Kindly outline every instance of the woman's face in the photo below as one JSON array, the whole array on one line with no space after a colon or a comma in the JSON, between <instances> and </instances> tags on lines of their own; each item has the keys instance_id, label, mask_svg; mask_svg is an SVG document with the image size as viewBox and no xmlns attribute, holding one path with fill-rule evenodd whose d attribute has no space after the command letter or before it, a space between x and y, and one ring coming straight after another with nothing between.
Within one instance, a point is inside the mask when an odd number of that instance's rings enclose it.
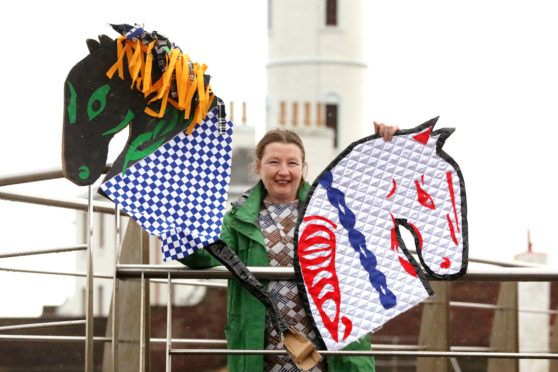
<instances>
[{"instance_id":1,"label":"woman's face","mask_svg":"<svg viewBox=\"0 0 558 372\"><path fill-rule=\"evenodd\" d=\"M256 171L260 177L267 191L266 200L277 203L283 203L290 202L296 199L298 188L302 178L303 166L302 153L300 149L297 145L290 143L273 142L266 145L261 160L256 160Z\"/></svg>"}]
</instances>

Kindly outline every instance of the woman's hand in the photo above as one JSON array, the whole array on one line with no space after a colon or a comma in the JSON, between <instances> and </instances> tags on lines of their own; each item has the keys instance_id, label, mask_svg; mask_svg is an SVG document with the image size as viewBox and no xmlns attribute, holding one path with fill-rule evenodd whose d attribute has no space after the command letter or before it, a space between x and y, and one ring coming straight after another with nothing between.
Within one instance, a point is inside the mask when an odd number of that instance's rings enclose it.
<instances>
[{"instance_id":1,"label":"woman's hand","mask_svg":"<svg viewBox=\"0 0 558 372\"><path fill-rule=\"evenodd\" d=\"M380 135L385 141L391 141L393 137L393 135L400 129L398 128L400 127L387 125L383 123L379 123L375 121L373 122L374 126L375 133Z\"/></svg>"}]
</instances>

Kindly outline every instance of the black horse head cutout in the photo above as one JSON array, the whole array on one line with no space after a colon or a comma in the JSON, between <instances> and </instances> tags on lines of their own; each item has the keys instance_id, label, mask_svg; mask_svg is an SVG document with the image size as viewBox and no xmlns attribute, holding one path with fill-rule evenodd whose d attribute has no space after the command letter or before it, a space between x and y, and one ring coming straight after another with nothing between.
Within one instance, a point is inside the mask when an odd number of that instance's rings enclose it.
<instances>
[{"instance_id":1,"label":"black horse head cutout","mask_svg":"<svg viewBox=\"0 0 558 372\"><path fill-rule=\"evenodd\" d=\"M145 108L157 92L147 94L133 87L134 83L131 75L132 67L121 68L123 78L116 76L109 78L106 74L119 58L119 42L129 42L121 38L116 41L102 34L98 41L89 39L87 45L90 53L73 67L66 78L64 89L64 112L62 162L65 177L78 185L91 185L98 179L106 165L109 142L115 134L128 127L129 135L126 145L113 164L105 179L109 179L151 153L164 143L181 131L189 127L195 117L194 113L200 101L198 91L189 92L190 115L185 118L184 110L169 104L158 102L150 103L151 107L163 113L158 117ZM203 75L203 90L209 93L211 104L207 104L206 110L216 106L209 88L209 75ZM165 73L154 63L150 76L152 82L158 82ZM121 52L130 61L132 54ZM200 87L194 82L190 82L194 89ZM176 85L176 79L171 82Z\"/></svg>"}]
</instances>

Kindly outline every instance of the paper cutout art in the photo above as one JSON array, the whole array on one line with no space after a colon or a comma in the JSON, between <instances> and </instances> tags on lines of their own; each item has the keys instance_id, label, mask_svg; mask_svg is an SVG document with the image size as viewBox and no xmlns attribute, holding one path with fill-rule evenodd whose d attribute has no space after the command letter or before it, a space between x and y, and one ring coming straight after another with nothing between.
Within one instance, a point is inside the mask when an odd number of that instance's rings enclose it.
<instances>
[{"instance_id":1,"label":"paper cutout art","mask_svg":"<svg viewBox=\"0 0 558 372\"><path fill-rule=\"evenodd\" d=\"M223 101L213 95L209 83L209 76L204 74L207 66L194 63L163 36L155 32L147 33L141 27L126 25L112 25L122 36L115 41L106 36L100 36L99 41L87 40L90 54L72 68L65 82L64 128L62 157L65 177L79 185L91 185L99 176L105 167L109 140L118 132L128 126L130 135L126 146L113 164L100 189L151 234L160 236L165 261L179 259L203 248L231 271L244 287L266 306L274 328L284 335L288 350L297 362L312 365L320 358L311 342L291 328L283 318L264 287L250 272L245 265L228 246L219 240L230 178L232 123L227 121Z\"/></svg>"},{"instance_id":2,"label":"paper cutout art","mask_svg":"<svg viewBox=\"0 0 558 372\"><path fill-rule=\"evenodd\" d=\"M413 235L420 262L428 274L441 279L454 279L466 272L468 245L465 186L462 175L456 162L441 149L453 129L432 131L438 117L410 130L398 131L391 142L386 142L377 135L364 138L352 144L335 159L314 183L300 215L295 237L297 243L295 269L307 311L312 317L321 339L321 347L330 350L339 350L434 294L425 275L406 247L400 233L401 226L405 228Z\"/></svg>"},{"instance_id":3,"label":"paper cutout art","mask_svg":"<svg viewBox=\"0 0 558 372\"><path fill-rule=\"evenodd\" d=\"M126 25L113 25L115 29L124 35L115 40L103 35L97 40L87 40L89 54L72 68L64 84L64 121L62 159L64 176L78 185L91 185L98 179L106 165L108 145L114 135L129 126L129 136L125 147L115 161L105 180L125 171L128 167L151 153L163 144L185 129L189 132L205 118L207 112L218 104L209 85L209 76L204 74L206 66L194 63L166 38L156 32L148 33L142 29ZM224 113L221 117L221 126L224 126Z\"/></svg>"}]
</instances>

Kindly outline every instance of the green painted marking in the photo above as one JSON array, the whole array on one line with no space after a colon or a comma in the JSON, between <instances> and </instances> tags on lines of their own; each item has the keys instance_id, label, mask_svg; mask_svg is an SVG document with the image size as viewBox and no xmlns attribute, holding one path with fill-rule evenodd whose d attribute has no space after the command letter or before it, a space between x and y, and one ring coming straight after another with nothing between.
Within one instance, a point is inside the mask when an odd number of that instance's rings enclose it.
<instances>
[{"instance_id":1,"label":"green painted marking","mask_svg":"<svg viewBox=\"0 0 558 372\"><path fill-rule=\"evenodd\" d=\"M152 132L152 139L154 139L156 138L159 131L165 126L166 122L164 119L161 119L158 123L154 130ZM163 132L162 136L164 134Z\"/></svg>"},{"instance_id":2,"label":"green painted marking","mask_svg":"<svg viewBox=\"0 0 558 372\"><path fill-rule=\"evenodd\" d=\"M85 180L89 178L89 176L90 172L88 167L84 165L79 168L80 171L79 176L80 179Z\"/></svg>"},{"instance_id":3,"label":"green painted marking","mask_svg":"<svg viewBox=\"0 0 558 372\"><path fill-rule=\"evenodd\" d=\"M124 175L129 163L132 161L140 160L149 155L162 145L167 140L166 135L172 131L178 125L181 127L187 127L191 122L193 118L188 119L184 126L185 121L182 116L180 111L172 109L172 115L169 123L164 119L159 120L155 128L151 131L143 133L136 138L130 145L125 157L122 173ZM149 141L157 139L158 137L159 139L148 147L142 150L138 149L141 145Z\"/></svg>"},{"instance_id":4,"label":"green painted marking","mask_svg":"<svg viewBox=\"0 0 558 372\"><path fill-rule=\"evenodd\" d=\"M152 132L148 132L140 135L132 142L128 151L126 154L124 164L123 163L122 176L124 174L129 162L142 159L157 149L165 141L165 137L156 142L152 144L148 147L142 150L138 150L138 148L141 144L150 140L152 136Z\"/></svg>"},{"instance_id":5,"label":"green painted marking","mask_svg":"<svg viewBox=\"0 0 558 372\"><path fill-rule=\"evenodd\" d=\"M69 119L69 123L73 125L76 121L76 105L77 95L75 90L72 84L68 81L67 83L70 91L70 101L67 108Z\"/></svg>"},{"instance_id":6,"label":"green painted marking","mask_svg":"<svg viewBox=\"0 0 558 372\"><path fill-rule=\"evenodd\" d=\"M177 110L173 110L172 113L171 121L165 130L161 134L161 135L165 135L171 131L173 130L180 118L180 112Z\"/></svg>"},{"instance_id":7,"label":"green painted marking","mask_svg":"<svg viewBox=\"0 0 558 372\"><path fill-rule=\"evenodd\" d=\"M130 110L129 109L125 117L122 122L115 127L106 131L101 134L104 136L116 133L128 125L135 116L134 113Z\"/></svg>"},{"instance_id":8,"label":"green painted marking","mask_svg":"<svg viewBox=\"0 0 558 372\"><path fill-rule=\"evenodd\" d=\"M110 89L110 85L106 84L97 89L91 96L88 103L87 110L89 121L93 120L96 117L104 110L106 103L106 97ZM98 101L100 103L100 107L97 109L93 109L93 104Z\"/></svg>"}]
</instances>

